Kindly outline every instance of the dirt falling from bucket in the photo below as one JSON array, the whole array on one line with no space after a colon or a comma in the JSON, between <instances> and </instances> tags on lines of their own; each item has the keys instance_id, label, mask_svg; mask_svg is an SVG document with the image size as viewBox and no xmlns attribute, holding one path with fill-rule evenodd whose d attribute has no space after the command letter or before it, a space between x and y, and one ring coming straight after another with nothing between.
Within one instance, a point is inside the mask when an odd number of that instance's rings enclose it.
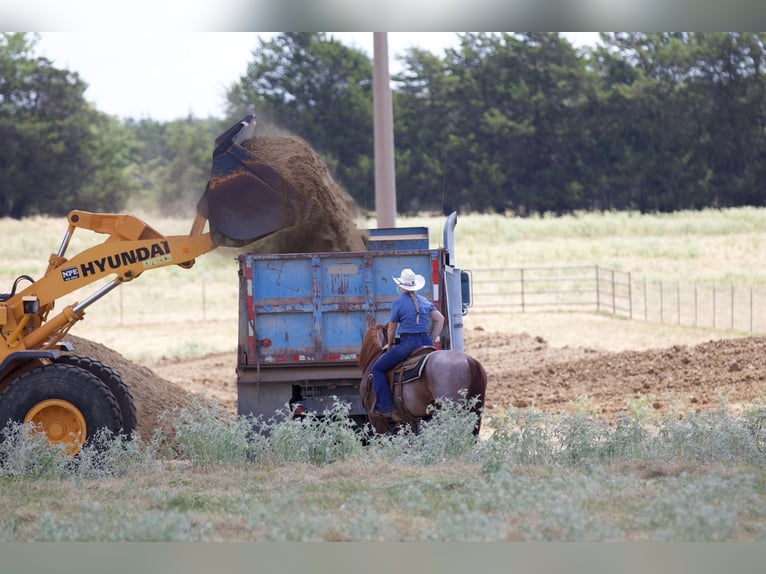
<instances>
[{"instance_id":1,"label":"dirt falling from bucket","mask_svg":"<svg viewBox=\"0 0 766 574\"><path fill-rule=\"evenodd\" d=\"M274 169L297 190L297 224L244 247L243 251L262 254L283 253L301 253L355 251L366 251L366 234L357 228L355 221L356 209L352 198L331 176L325 163L304 139L292 136L263 136L244 141L243 146L251 151Z\"/></svg>"}]
</instances>

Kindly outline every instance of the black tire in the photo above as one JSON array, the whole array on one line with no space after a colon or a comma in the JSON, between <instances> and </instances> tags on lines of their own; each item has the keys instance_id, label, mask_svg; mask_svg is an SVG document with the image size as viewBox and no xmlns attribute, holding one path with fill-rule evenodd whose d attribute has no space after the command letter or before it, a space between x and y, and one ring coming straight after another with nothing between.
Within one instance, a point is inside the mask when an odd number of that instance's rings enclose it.
<instances>
[{"instance_id":1,"label":"black tire","mask_svg":"<svg viewBox=\"0 0 766 574\"><path fill-rule=\"evenodd\" d=\"M61 355L55 362L77 366L93 374L105 383L114 396L120 409L123 423L121 432L129 438L137 427L137 417L135 403L131 391L120 375L113 369L101 362L89 357L74 355Z\"/></svg>"},{"instance_id":2,"label":"black tire","mask_svg":"<svg viewBox=\"0 0 766 574\"><path fill-rule=\"evenodd\" d=\"M26 417L42 404L48 401L62 401L84 420L86 429L83 444L87 445L101 428L106 428L116 435L123 426L121 414L115 398L105 383L88 371L73 365L59 364L53 363L27 371L9 384L0 396L0 426L4 427L10 421L24 423ZM76 454L80 448L76 448L69 453ZM55 442L71 442L71 440L63 439Z\"/></svg>"}]
</instances>

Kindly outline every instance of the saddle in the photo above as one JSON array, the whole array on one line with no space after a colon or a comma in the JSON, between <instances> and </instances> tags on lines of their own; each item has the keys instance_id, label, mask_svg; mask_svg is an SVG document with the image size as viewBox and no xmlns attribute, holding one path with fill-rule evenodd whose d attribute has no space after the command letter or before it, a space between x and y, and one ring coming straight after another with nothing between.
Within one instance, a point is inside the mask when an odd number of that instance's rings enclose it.
<instances>
[{"instance_id":1,"label":"saddle","mask_svg":"<svg viewBox=\"0 0 766 574\"><path fill-rule=\"evenodd\" d=\"M433 346L422 346L414 349L411 353L408 358L391 369L386 374L389 382L389 386L393 392L395 385L405 383L420 378L427 359L431 352L437 349Z\"/></svg>"},{"instance_id":2,"label":"saddle","mask_svg":"<svg viewBox=\"0 0 766 574\"><path fill-rule=\"evenodd\" d=\"M403 384L416 381L422 376L425 365L431 353L437 349L433 346L422 346L414 349L411 353L408 358L391 369L386 374L388 383L394 405L395 411L406 420L414 420L417 418L410 414L404 403L403 396Z\"/></svg>"}]
</instances>

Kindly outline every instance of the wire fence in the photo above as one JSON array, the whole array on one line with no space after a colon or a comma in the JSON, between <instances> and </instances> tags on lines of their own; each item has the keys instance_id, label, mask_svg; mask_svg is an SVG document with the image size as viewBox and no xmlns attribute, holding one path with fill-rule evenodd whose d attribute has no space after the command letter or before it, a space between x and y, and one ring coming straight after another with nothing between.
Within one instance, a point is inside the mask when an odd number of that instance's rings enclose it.
<instances>
[{"instance_id":1,"label":"wire fence","mask_svg":"<svg viewBox=\"0 0 766 574\"><path fill-rule=\"evenodd\" d=\"M756 333L766 333L766 290L763 286L715 285L693 282L647 280L634 278L632 273L593 265L575 265L550 267L492 267L473 269L473 312L495 313L502 310L519 312L569 310L604 312L629 318L669 324L732 330Z\"/></svg>"}]
</instances>

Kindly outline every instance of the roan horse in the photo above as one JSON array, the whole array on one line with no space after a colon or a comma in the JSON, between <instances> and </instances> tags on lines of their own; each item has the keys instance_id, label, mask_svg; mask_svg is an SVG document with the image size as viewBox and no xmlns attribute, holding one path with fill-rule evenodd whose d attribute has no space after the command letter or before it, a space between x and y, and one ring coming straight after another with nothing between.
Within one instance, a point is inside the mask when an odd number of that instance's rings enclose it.
<instances>
[{"instance_id":1,"label":"roan horse","mask_svg":"<svg viewBox=\"0 0 766 574\"><path fill-rule=\"evenodd\" d=\"M454 401L477 399L471 410L477 414L477 423L474 429L474 435L478 436L481 422L481 410L484 404L487 381L486 371L479 361L464 352L456 350L435 350L431 347L424 347L415 350L405 364L409 363L415 355L428 354L419 376L393 385L394 373L400 370L401 364L387 373L394 404L394 415L403 422L408 422L416 431L418 421L429 415L429 407L442 398ZM381 356L386 339L386 325L378 324L368 330L363 341L358 360L359 366L363 374L360 386L360 397L371 424L377 433L382 434L388 431L388 422L386 418L377 416L371 413L375 403L375 395L371 377L371 369L376 360Z\"/></svg>"}]
</instances>

